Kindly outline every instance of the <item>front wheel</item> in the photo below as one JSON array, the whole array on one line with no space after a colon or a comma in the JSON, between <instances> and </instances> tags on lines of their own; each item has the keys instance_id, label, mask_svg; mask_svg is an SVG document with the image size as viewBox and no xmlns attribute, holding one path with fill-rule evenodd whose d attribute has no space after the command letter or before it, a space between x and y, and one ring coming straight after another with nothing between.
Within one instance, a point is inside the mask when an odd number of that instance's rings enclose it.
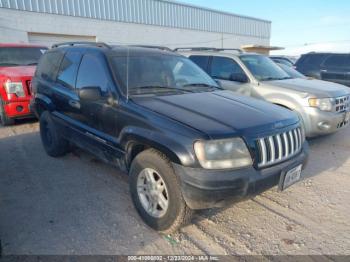
<instances>
[{"instance_id":1,"label":"front wheel","mask_svg":"<svg viewBox=\"0 0 350 262\"><path fill-rule=\"evenodd\" d=\"M149 149L136 156L132 163L130 170L130 190L133 202L139 214L146 224L152 228L163 233L172 233L190 221L192 215L192 211L186 204L183 198L180 186L180 182L178 177L175 173L169 160L161 153L153 149Z\"/></svg>"}]
</instances>

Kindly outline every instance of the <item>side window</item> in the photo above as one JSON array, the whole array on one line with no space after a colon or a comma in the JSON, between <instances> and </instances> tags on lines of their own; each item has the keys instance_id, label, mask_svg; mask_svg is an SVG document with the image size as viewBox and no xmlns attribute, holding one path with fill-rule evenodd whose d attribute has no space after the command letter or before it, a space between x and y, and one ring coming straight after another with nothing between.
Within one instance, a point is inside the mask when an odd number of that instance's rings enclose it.
<instances>
[{"instance_id":1,"label":"side window","mask_svg":"<svg viewBox=\"0 0 350 262\"><path fill-rule=\"evenodd\" d=\"M193 55L194 56L190 56L189 59L193 61L195 63L205 71L207 72L208 68L209 56L205 56Z\"/></svg>"},{"instance_id":2,"label":"side window","mask_svg":"<svg viewBox=\"0 0 350 262\"><path fill-rule=\"evenodd\" d=\"M329 55L323 54L316 54L312 55L308 55L304 60L302 64L303 64L304 68L309 69L319 69L322 63L327 57Z\"/></svg>"},{"instance_id":3,"label":"side window","mask_svg":"<svg viewBox=\"0 0 350 262\"><path fill-rule=\"evenodd\" d=\"M224 57L213 57L211 65L211 76L214 78L225 80L230 80L233 73L234 74L245 74L243 70L233 59Z\"/></svg>"},{"instance_id":4,"label":"side window","mask_svg":"<svg viewBox=\"0 0 350 262\"><path fill-rule=\"evenodd\" d=\"M338 68L343 67L347 67L349 62L349 59L347 55L331 55L324 61L323 66L326 67L334 67Z\"/></svg>"},{"instance_id":5,"label":"side window","mask_svg":"<svg viewBox=\"0 0 350 262\"><path fill-rule=\"evenodd\" d=\"M62 52L48 52L43 55L40 60L35 74L36 76L49 81L55 81L58 70L61 62L64 55Z\"/></svg>"},{"instance_id":6,"label":"side window","mask_svg":"<svg viewBox=\"0 0 350 262\"><path fill-rule=\"evenodd\" d=\"M81 58L82 55L78 52L74 51L68 51L64 57L61 63L59 71L57 77L57 81L59 82L68 88L73 89L74 89L76 80L77 73Z\"/></svg>"},{"instance_id":7,"label":"side window","mask_svg":"<svg viewBox=\"0 0 350 262\"><path fill-rule=\"evenodd\" d=\"M100 87L103 95L104 94L108 93L108 89L109 77L107 72L106 67L100 59L93 55L88 54L84 55L80 65L79 72L78 72L76 88L80 89L84 87Z\"/></svg>"}]
</instances>

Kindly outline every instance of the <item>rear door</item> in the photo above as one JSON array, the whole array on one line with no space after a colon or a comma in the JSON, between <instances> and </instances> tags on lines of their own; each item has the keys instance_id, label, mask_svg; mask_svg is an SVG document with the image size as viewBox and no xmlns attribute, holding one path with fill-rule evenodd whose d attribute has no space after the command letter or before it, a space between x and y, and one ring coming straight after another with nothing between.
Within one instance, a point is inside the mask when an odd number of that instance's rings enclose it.
<instances>
[{"instance_id":1,"label":"rear door","mask_svg":"<svg viewBox=\"0 0 350 262\"><path fill-rule=\"evenodd\" d=\"M240 75L244 76L248 79L247 75L238 63L231 58L225 57L213 56L210 65L209 73L211 77L220 82L221 86L225 89L233 91L238 92L244 95L250 96L252 91L252 87L249 82L245 82L233 81L232 75Z\"/></svg>"},{"instance_id":2,"label":"rear door","mask_svg":"<svg viewBox=\"0 0 350 262\"><path fill-rule=\"evenodd\" d=\"M79 100L78 96L75 91L75 86L76 78L79 66L82 56L81 52L75 50L71 50L66 52L62 61L59 68L56 80L52 88L54 89L53 96L54 103L56 107L55 113L61 118L69 122L74 119L79 119L79 121L84 121L81 117L80 110Z\"/></svg>"},{"instance_id":3,"label":"rear door","mask_svg":"<svg viewBox=\"0 0 350 262\"><path fill-rule=\"evenodd\" d=\"M350 55L346 54L333 54L328 57L321 66L321 79L327 81L335 82L340 84L349 85L350 85Z\"/></svg>"}]
</instances>

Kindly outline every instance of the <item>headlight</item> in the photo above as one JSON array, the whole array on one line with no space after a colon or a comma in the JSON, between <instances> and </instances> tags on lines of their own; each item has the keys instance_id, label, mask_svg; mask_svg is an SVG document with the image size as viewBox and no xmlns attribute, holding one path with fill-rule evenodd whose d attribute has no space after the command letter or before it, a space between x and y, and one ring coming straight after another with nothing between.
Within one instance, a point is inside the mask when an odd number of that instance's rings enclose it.
<instances>
[{"instance_id":1,"label":"headlight","mask_svg":"<svg viewBox=\"0 0 350 262\"><path fill-rule=\"evenodd\" d=\"M231 139L227 139L208 141L197 141L194 145L194 149L197 157L202 167L206 169L227 169L240 168L252 165L252 160L250 154L244 141L240 138L235 138Z\"/></svg>"},{"instance_id":2,"label":"headlight","mask_svg":"<svg viewBox=\"0 0 350 262\"><path fill-rule=\"evenodd\" d=\"M5 83L5 89L8 95L9 94L15 94L19 97L25 97L25 95L22 83L20 82L9 82L9 81Z\"/></svg>"},{"instance_id":3,"label":"headlight","mask_svg":"<svg viewBox=\"0 0 350 262\"><path fill-rule=\"evenodd\" d=\"M331 98L324 98L320 99L314 98L310 98L309 101L309 105L312 107L316 107L323 111L332 111L334 103L334 100Z\"/></svg>"}]
</instances>

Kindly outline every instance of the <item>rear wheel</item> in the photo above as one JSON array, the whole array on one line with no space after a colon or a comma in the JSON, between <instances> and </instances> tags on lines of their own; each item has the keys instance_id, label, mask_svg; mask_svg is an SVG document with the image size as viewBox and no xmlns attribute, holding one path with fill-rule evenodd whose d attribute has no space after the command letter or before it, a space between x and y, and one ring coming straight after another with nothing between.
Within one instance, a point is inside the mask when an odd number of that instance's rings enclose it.
<instances>
[{"instance_id":1,"label":"rear wheel","mask_svg":"<svg viewBox=\"0 0 350 262\"><path fill-rule=\"evenodd\" d=\"M52 156L53 157L59 157L65 155L69 150L69 144L67 140L66 140L59 134L57 129L52 119L51 114L47 111L46 111L41 114L40 119L40 132L41 138L44 148L48 155Z\"/></svg>"},{"instance_id":2,"label":"rear wheel","mask_svg":"<svg viewBox=\"0 0 350 262\"><path fill-rule=\"evenodd\" d=\"M139 214L148 226L156 230L165 233L172 233L190 221L192 215L192 211L186 204L183 198L180 186L180 182L178 177L175 173L169 160L161 153L153 149L149 149L136 156L132 163L130 170L130 190L133 202Z\"/></svg>"},{"instance_id":3,"label":"rear wheel","mask_svg":"<svg viewBox=\"0 0 350 262\"><path fill-rule=\"evenodd\" d=\"M3 126L13 125L15 121L7 116L4 108L4 103L2 99L0 97L0 121Z\"/></svg>"}]
</instances>

